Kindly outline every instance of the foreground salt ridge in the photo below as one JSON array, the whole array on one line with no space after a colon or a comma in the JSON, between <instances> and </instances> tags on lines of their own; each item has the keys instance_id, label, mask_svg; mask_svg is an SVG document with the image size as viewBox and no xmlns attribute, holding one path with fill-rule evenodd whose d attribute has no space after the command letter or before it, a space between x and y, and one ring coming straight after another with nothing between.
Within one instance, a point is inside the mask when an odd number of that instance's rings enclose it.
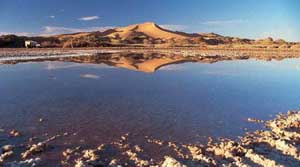
<instances>
[{"instance_id":1,"label":"foreground salt ridge","mask_svg":"<svg viewBox=\"0 0 300 167\"><path fill-rule=\"evenodd\" d=\"M240 137L239 141L234 141L227 139L221 139L215 142L211 140L205 145L193 145L162 141L148 137L144 137L145 143L144 147L131 143L130 137L135 137L128 134L122 136L119 140L114 141L109 144L102 144L97 148L83 149L79 146L64 150L61 154L61 162L60 166L67 166L84 167L109 166L113 167L118 166L151 166L174 167L197 166L240 166L244 167L251 166L277 167L282 166L300 166L300 111L290 111L286 114L279 114L275 119L265 122L265 126L270 130L264 130L247 133L244 137ZM28 149L22 151L25 151L17 156L22 157L20 161L9 162L8 159L15 154L15 146L11 146L7 145L3 146L0 152L0 165L9 167L12 166L22 167L43 166L46 164L40 156L48 150L54 140L57 140L70 134L65 134L57 135L35 144L28 145ZM147 145L157 149L161 152L169 152L163 156L159 160L148 155L146 149L144 149Z\"/></svg>"}]
</instances>

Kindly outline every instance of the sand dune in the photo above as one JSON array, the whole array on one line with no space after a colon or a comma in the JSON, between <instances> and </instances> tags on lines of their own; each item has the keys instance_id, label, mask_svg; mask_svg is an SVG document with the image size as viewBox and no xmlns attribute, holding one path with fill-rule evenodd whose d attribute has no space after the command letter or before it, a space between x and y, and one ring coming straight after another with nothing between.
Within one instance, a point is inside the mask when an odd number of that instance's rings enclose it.
<instances>
[{"instance_id":1,"label":"sand dune","mask_svg":"<svg viewBox=\"0 0 300 167\"><path fill-rule=\"evenodd\" d=\"M115 37L119 36L120 38L125 39L134 34L138 33L142 33L147 36L153 38L158 39L156 38L165 39L177 38L180 39L186 38L189 36L185 36L178 33L163 29L154 23L152 22L144 22L146 23L130 25L126 27L118 28L114 29L117 31L108 35L110 37Z\"/></svg>"}]
</instances>

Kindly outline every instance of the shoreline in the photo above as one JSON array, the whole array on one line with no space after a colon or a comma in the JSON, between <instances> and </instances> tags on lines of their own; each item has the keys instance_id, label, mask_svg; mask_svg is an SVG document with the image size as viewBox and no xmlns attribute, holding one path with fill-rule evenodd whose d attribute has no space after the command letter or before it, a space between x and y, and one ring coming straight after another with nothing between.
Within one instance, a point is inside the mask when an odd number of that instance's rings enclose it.
<instances>
[{"instance_id":1,"label":"shoreline","mask_svg":"<svg viewBox=\"0 0 300 167\"><path fill-rule=\"evenodd\" d=\"M107 144L99 143L99 147L95 148L84 148L77 146L63 150L60 154L60 166L74 166L78 167L89 166L97 166L101 165L114 167L119 165L148 166L160 166L164 167L173 166L183 167L192 166L237 166L241 167L260 166L266 167L271 166L277 167L288 166L300 166L300 153L298 149L300 145L300 111L290 111L285 114L278 114L276 118L266 121L250 119L250 122L260 123L265 125L268 130L258 130L254 132L246 132L246 134L235 141L229 139L221 138L215 141L209 140L207 144L200 145L180 143L169 141L164 141L146 136L144 138L146 145L155 148L165 153L167 149L171 154L166 154L155 160L148 156L144 156L147 152L142 145L137 145L129 141L134 137L129 134L125 134L115 141ZM63 140L63 138L72 134L65 133L56 135L43 140L39 139L40 136L36 137L38 140L22 143L18 146L14 145L8 145L2 146L0 154L0 165L7 166L15 165L24 166L45 165L48 161L42 155L48 152L50 147L55 146L54 142L57 140ZM11 139L20 137L20 133L15 130L9 134L13 135ZM8 133L8 131L2 130L2 133ZM16 158L13 162L12 157Z\"/></svg>"},{"instance_id":2,"label":"shoreline","mask_svg":"<svg viewBox=\"0 0 300 167\"><path fill-rule=\"evenodd\" d=\"M125 53L140 54L155 54L176 55L180 55L184 57L200 57L207 58L218 57L222 57L228 59L251 59L251 58L267 60L273 60L271 59L281 60L287 58L300 58L300 50L282 49L210 49L188 48L36 48L32 49L18 48L0 48L0 62L10 61L35 60L40 59L59 58L74 57L83 56L93 56L101 54Z\"/></svg>"}]
</instances>

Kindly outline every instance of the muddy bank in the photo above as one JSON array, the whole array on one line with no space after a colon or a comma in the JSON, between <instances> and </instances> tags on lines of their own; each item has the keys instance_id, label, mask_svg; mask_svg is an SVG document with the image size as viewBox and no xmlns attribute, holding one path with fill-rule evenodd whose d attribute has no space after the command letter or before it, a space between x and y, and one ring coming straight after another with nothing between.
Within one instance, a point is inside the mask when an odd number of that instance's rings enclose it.
<instances>
[{"instance_id":1,"label":"muddy bank","mask_svg":"<svg viewBox=\"0 0 300 167\"><path fill-rule=\"evenodd\" d=\"M120 51L114 50L104 50L84 49L0 49L0 62L11 61L36 60L43 59L64 58L69 57L86 56L90 56L105 53L116 53Z\"/></svg>"},{"instance_id":2,"label":"muddy bank","mask_svg":"<svg viewBox=\"0 0 300 167\"><path fill-rule=\"evenodd\" d=\"M253 132L249 132L235 141L222 138L215 140L209 139L208 144L198 145L194 145L169 141L164 141L147 136L141 138L139 143L133 143L131 140L137 136L126 134L122 136L117 140L110 143L100 143L96 148L77 145L59 150L55 148L55 140L66 140L67 136L76 134L65 133L52 136L45 136L43 137L37 136L29 138L26 142L21 142L17 144L10 144L11 141L21 136L12 134L16 134L17 130L10 134L8 130L3 129L0 131L2 138L0 143L1 147L0 156L0 164L4 166L51 166L48 162L48 157L43 155L56 152L58 158L56 166L74 166L78 167L95 166L159 166L170 167L174 166L178 167L191 166L263 166L267 167L272 166L300 166L300 111L290 111L285 114L280 114L272 120L266 121L254 121L257 123L264 123L267 129ZM7 134L8 138L4 138ZM150 149L155 150L151 152Z\"/></svg>"},{"instance_id":3,"label":"muddy bank","mask_svg":"<svg viewBox=\"0 0 300 167\"><path fill-rule=\"evenodd\" d=\"M61 58L65 57L86 56L92 56L97 55L103 53L126 53L147 54L156 53L168 55L181 55L185 57L191 56L194 57L224 57L227 59L235 59L254 58L266 60L270 60L274 59L281 60L285 58L299 58L300 54L299 50L283 49L208 49L186 48L79 48L75 49L51 48L23 49L22 48L18 49L0 48L0 63L4 61L33 60L45 58Z\"/></svg>"}]
</instances>

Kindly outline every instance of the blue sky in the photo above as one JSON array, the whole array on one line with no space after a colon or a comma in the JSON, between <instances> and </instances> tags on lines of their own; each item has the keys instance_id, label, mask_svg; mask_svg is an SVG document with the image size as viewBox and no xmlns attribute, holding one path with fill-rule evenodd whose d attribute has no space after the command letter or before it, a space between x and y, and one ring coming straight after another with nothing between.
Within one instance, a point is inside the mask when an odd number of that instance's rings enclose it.
<instances>
[{"instance_id":1,"label":"blue sky","mask_svg":"<svg viewBox=\"0 0 300 167\"><path fill-rule=\"evenodd\" d=\"M48 35L60 33L69 33L81 31L86 31L101 30L112 27L125 26L129 24L142 23L142 22L151 21L170 29L188 32L215 32L223 35L250 38L262 38L270 36L277 38L282 38L291 41L300 41L300 0L150 0L72 0L0 0L0 34L15 33L23 35Z\"/></svg>"}]
</instances>

